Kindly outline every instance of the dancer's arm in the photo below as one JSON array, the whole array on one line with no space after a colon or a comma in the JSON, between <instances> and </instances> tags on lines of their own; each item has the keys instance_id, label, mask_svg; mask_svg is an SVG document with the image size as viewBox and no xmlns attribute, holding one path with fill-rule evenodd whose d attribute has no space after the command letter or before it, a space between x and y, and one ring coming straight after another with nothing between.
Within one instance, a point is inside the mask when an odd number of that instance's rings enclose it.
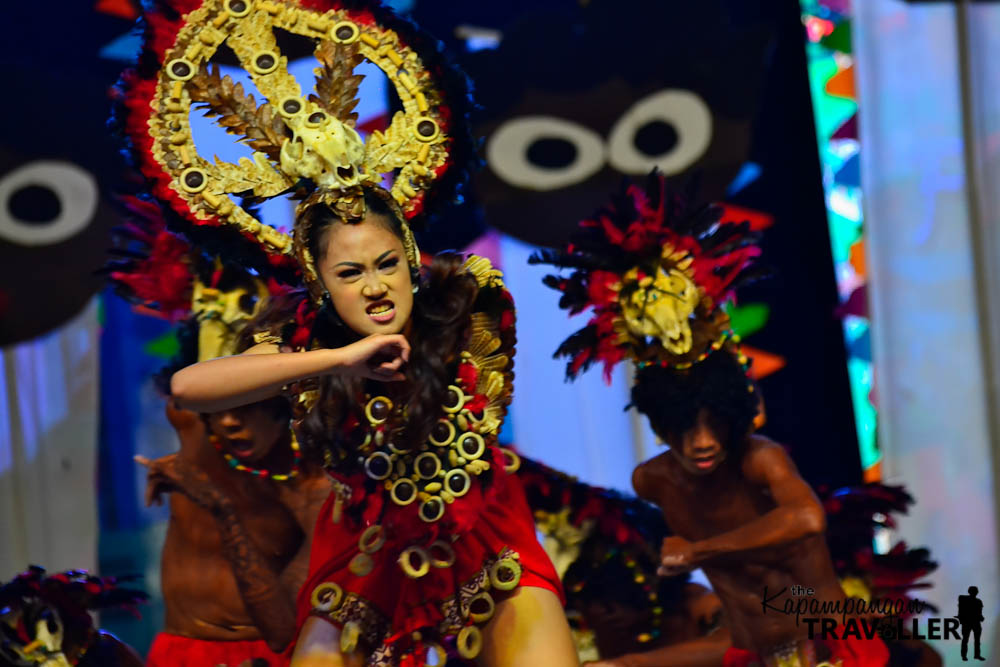
<instances>
[{"instance_id":1,"label":"dancer's arm","mask_svg":"<svg viewBox=\"0 0 1000 667\"><path fill-rule=\"evenodd\" d=\"M699 628L700 636L673 635L669 644L643 652L630 653L614 658L607 658L592 662L585 663L584 667L662 667L666 665L673 667L714 667L723 664L725 652L732 646L731 634L724 624L723 609L720 598L707 588L698 584L688 583L683 590L684 604L676 607L677 613L686 615L685 620L690 621ZM630 630L634 630L634 616L628 616Z\"/></svg>"},{"instance_id":2,"label":"dancer's arm","mask_svg":"<svg viewBox=\"0 0 1000 667\"><path fill-rule=\"evenodd\" d=\"M266 557L252 541L235 508L230 504L224 504L214 512L223 547L223 554L232 566L241 597L249 614L271 650L277 652L283 651L295 638L295 589L288 588L280 574L271 568Z\"/></svg>"},{"instance_id":3,"label":"dancer's arm","mask_svg":"<svg viewBox=\"0 0 1000 667\"><path fill-rule=\"evenodd\" d=\"M717 555L785 544L810 536L822 534L826 528L826 519L824 509L812 490L799 474L794 464L781 446L769 441L763 444L752 445L744 459L743 474L752 483L767 487L777 507L737 529L694 543L696 560L701 561Z\"/></svg>"},{"instance_id":4,"label":"dancer's arm","mask_svg":"<svg viewBox=\"0 0 1000 667\"><path fill-rule=\"evenodd\" d=\"M160 503L162 493L179 492L210 513L215 521L222 544L222 554L229 563L246 610L265 641L274 652L281 652L295 637L295 593L297 589L288 586L279 572L275 571L265 555L250 537L236 506L211 480L205 472L176 454L172 454L153 460L137 455L134 460L147 467L146 504Z\"/></svg>"},{"instance_id":5,"label":"dancer's arm","mask_svg":"<svg viewBox=\"0 0 1000 667\"><path fill-rule=\"evenodd\" d=\"M810 536L822 534L826 529L826 519L824 509L812 490L799 474L794 464L780 446L770 441L752 443L744 459L742 468L743 476L752 483L766 487L777 507L759 517L730 531L702 540L692 542L678 536L665 537L661 549L662 564L658 572L663 576L689 570L701 563L717 556L790 543Z\"/></svg>"},{"instance_id":6,"label":"dancer's arm","mask_svg":"<svg viewBox=\"0 0 1000 667\"><path fill-rule=\"evenodd\" d=\"M281 353L275 344L260 344L242 354L200 362L187 367L174 374L171 380L171 395L181 407L200 412L216 412L260 401L278 395L285 385L308 378L336 374L387 381L405 379L400 370L409 357L410 345L402 335L385 335L375 334L340 348Z\"/></svg>"},{"instance_id":7,"label":"dancer's arm","mask_svg":"<svg viewBox=\"0 0 1000 667\"><path fill-rule=\"evenodd\" d=\"M714 667L722 664L726 651L731 647L731 638L728 629L723 628L707 636L671 644L645 652L627 654L617 658L585 663L585 667L660 667L667 665L674 667Z\"/></svg>"}]
</instances>

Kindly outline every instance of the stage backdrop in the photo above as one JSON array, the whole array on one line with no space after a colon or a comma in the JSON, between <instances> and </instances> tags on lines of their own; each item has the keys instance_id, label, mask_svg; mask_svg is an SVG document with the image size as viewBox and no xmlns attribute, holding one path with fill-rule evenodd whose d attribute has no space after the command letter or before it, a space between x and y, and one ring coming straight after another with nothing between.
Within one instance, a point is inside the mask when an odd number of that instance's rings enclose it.
<instances>
[{"instance_id":1,"label":"stage backdrop","mask_svg":"<svg viewBox=\"0 0 1000 667\"><path fill-rule=\"evenodd\" d=\"M97 563L97 499L95 491L95 474L97 457L98 357L97 303L93 302L55 332L0 350L0 580L7 580L30 564L41 564L53 571L81 568L94 569Z\"/></svg>"},{"instance_id":2,"label":"stage backdrop","mask_svg":"<svg viewBox=\"0 0 1000 667\"><path fill-rule=\"evenodd\" d=\"M901 536L913 544L930 544L941 567L930 577L936 586L926 595L941 606L941 617L957 614L957 596L978 585L984 605L983 652L990 664L998 664L1000 595L997 549L996 464L998 435L996 306L1000 301L1000 281L997 277L1000 174L1000 112L995 91L1000 77L1000 6L984 3L959 11L954 3L908 4L893 0L856 3L854 27L867 232L874 347L885 480L906 483L919 501L914 514L900 522ZM959 664L959 641L936 642L947 664Z\"/></svg>"},{"instance_id":3,"label":"stage backdrop","mask_svg":"<svg viewBox=\"0 0 1000 667\"><path fill-rule=\"evenodd\" d=\"M99 57L103 47L128 30L130 19L96 10L93 1L49 4L5 3L0 30L5 45L0 55L4 73L4 129L0 143L0 344L3 367L0 406L0 580L6 580L33 561L50 569L95 567L97 559L97 501L95 487L98 428L98 304L95 297L103 282L96 272L104 262L111 229L116 220L109 193L112 184L119 182L120 160L105 128L109 90L119 66Z\"/></svg>"},{"instance_id":4,"label":"stage backdrop","mask_svg":"<svg viewBox=\"0 0 1000 667\"><path fill-rule=\"evenodd\" d=\"M561 416L562 422L594 423L592 378L580 385L560 386L563 363L545 359L562 337L584 322L568 324L555 295L537 282L543 273L511 262L514 253L526 259L529 246L564 244L578 220L591 214L628 177L642 177L655 166L682 181L699 173L702 199L726 201L765 214L754 219L764 231L764 258L775 269L775 279L747 290L733 315L760 372L770 421L764 432L790 447L805 476L815 483L848 484L860 480L860 465L842 331L833 311L839 306L810 101L800 8L794 0L760 3L731 0L695 3L666 0L552 0L457 6L452 0L420 0L413 9L415 17L452 46L471 75L481 110L474 125L482 139L486 164L475 179L466 205L450 226L433 230L422 238L424 248L461 247L488 225L527 245L505 244L504 267L517 287L521 350L538 350L528 369L520 359L513 425L522 448L553 465L581 469L612 456L642 457L657 451L640 427L626 430L619 409L627 403L627 382L620 377L608 392L602 418L615 433L595 451L571 429L564 437L550 437L554 417L544 405L581 407ZM592 468L584 478L596 481L610 475L627 488L629 478L617 469L634 465L634 458L618 466Z\"/></svg>"}]
</instances>

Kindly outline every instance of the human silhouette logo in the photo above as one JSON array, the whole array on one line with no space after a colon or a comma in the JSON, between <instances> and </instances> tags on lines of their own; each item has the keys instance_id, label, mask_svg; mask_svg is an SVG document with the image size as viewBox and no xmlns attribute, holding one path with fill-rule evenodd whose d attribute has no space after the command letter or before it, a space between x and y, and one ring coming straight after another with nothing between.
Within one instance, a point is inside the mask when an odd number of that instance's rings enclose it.
<instances>
[{"instance_id":1,"label":"human silhouette logo","mask_svg":"<svg viewBox=\"0 0 1000 667\"><path fill-rule=\"evenodd\" d=\"M977 597L979 591L976 586L969 586L968 595L958 595L958 613L957 617L961 625L962 630L961 653L962 661L968 661L968 644L971 633L974 640L974 659L982 661L986 659L981 655L980 643L983 618L983 601Z\"/></svg>"}]
</instances>

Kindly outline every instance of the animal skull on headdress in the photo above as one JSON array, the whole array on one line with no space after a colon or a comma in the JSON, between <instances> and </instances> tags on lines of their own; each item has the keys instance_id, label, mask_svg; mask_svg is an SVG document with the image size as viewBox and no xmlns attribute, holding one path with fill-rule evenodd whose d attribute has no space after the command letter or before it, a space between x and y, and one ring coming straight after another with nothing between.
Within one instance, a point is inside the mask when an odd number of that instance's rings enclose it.
<instances>
[{"instance_id":1,"label":"animal skull on headdress","mask_svg":"<svg viewBox=\"0 0 1000 667\"><path fill-rule=\"evenodd\" d=\"M309 179L321 187L343 189L358 185L364 180L366 175L364 170L365 148L362 138L355 129L318 109L307 115L294 117L285 121L293 133L292 137L285 140L281 147L280 160L282 170L287 174Z\"/></svg>"},{"instance_id":2,"label":"animal skull on headdress","mask_svg":"<svg viewBox=\"0 0 1000 667\"><path fill-rule=\"evenodd\" d=\"M657 268L654 276L644 275L640 277L638 268L633 269L624 276L624 284L635 287L620 298L623 317L630 333L639 337L650 336L660 341L661 345L672 354L683 355L690 351L692 343L690 319L701 299L701 293L691 278L679 267L672 267L661 264Z\"/></svg>"}]
</instances>

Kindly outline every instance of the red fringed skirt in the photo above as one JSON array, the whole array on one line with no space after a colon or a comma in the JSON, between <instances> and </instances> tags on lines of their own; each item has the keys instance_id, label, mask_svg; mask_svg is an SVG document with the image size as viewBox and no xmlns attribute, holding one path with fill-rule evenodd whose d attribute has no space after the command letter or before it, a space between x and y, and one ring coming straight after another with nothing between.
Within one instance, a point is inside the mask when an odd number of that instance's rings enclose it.
<instances>
[{"instance_id":1,"label":"red fringed skirt","mask_svg":"<svg viewBox=\"0 0 1000 667\"><path fill-rule=\"evenodd\" d=\"M438 651L440 665L445 655L473 658L482 642L480 629L489 621L495 605L520 585L550 589L564 601L561 583L549 558L537 541L534 522L520 481L499 466L485 493L477 483L467 496L456 500L448 509L451 522L426 523L406 508L390 506L393 512L381 512L384 494L377 492L366 499L365 516L380 516L380 525L371 520L351 521L335 491L327 501L317 523L310 560L310 574L297 599L298 628L312 615L341 627L342 647L348 652L356 645L370 654L366 665L423 665L429 651ZM350 487L356 504L361 478L337 481Z\"/></svg>"},{"instance_id":2,"label":"red fringed skirt","mask_svg":"<svg viewBox=\"0 0 1000 667\"><path fill-rule=\"evenodd\" d=\"M256 664L265 664L269 667L282 667L288 664L287 658L272 651L263 640L231 641L196 639L162 632L156 635L146 660L146 667L242 667L246 661L265 661Z\"/></svg>"}]
</instances>

